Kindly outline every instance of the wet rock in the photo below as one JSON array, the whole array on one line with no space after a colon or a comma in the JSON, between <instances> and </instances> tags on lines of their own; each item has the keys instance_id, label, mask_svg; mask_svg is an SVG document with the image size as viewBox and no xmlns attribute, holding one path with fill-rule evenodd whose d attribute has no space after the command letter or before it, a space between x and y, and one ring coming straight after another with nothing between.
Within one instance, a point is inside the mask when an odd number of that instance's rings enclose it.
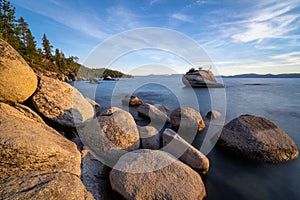
<instances>
[{"instance_id":1,"label":"wet rock","mask_svg":"<svg viewBox=\"0 0 300 200\"><path fill-rule=\"evenodd\" d=\"M121 194L126 199L134 199L138 200L147 199L165 199L180 200L203 199L206 195L205 187L199 174L198 174L189 167L176 159L168 153L157 150L138 150L123 155L110 173L110 180L113 191L114 190Z\"/></svg>"},{"instance_id":2,"label":"wet rock","mask_svg":"<svg viewBox=\"0 0 300 200\"><path fill-rule=\"evenodd\" d=\"M53 129L40 121L36 117L28 118L32 115L30 111L27 115L25 109L21 112L13 107L0 102L0 154L1 158L0 163L0 195L2 199L81 199L94 199L86 190L80 179L80 165L81 159L80 154L77 150L76 145L63 137Z\"/></svg>"},{"instance_id":3,"label":"wet rock","mask_svg":"<svg viewBox=\"0 0 300 200\"><path fill-rule=\"evenodd\" d=\"M161 137L158 130L155 127L151 126L145 126L141 127L138 127L139 133L140 133L141 147L143 149L151 149L156 150L160 149L161 141Z\"/></svg>"},{"instance_id":4,"label":"wet rock","mask_svg":"<svg viewBox=\"0 0 300 200\"><path fill-rule=\"evenodd\" d=\"M257 161L267 162L271 162L273 163L285 161L292 160L298 157L298 150L293 140L281 129L273 123L267 119L261 117L250 115L242 115L225 125L219 139L218 144L225 149L242 157L245 158Z\"/></svg>"},{"instance_id":5,"label":"wet rock","mask_svg":"<svg viewBox=\"0 0 300 200\"><path fill-rule=\"evenodd\" d=\"M37 89L37 85L38 81L36 76L33 70L29 66L24 59L20 56L18 52L6 42L0 38L0 101L5 102L17 102L21 103L28 99L35 91Z\"/></svg>"},{"instance_id":6,"label":"wet rock","mask_svg":"<svg viewBox=\"0 0 300 200\"><path fill-rule=\"evenodd\" d=\"M41 76L39 85L38 89L35 93L32 98L32 102L37 111L47 118L63 126L70 127L74 127L79 126L88 119L94 117L94 112L93 108L90 104L82 95L79 91L70 85L64 82L51 78L45 76Z\"/></svg>"},{"instance_id":7,"label":"wet rock","mask_svg":"<svg viewBox=\"0 0 300 200\"><path fill-rule=\"evenodd\" d=\"M163 143L164 149L162 150L166 151L174 156L178 158L183 162L198 172L202 174L207 174L207 173L209 169L209 162L208 158L197 149L187 142L177 134L177 133L170 129L166 129L163 133Z\"/></svg>"}]
</instances>

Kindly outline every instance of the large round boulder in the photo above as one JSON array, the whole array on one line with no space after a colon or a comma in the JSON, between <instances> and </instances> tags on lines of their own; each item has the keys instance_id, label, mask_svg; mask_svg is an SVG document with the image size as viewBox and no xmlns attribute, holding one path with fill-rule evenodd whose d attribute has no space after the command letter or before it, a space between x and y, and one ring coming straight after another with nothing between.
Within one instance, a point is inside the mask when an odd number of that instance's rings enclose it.
<instances>
[{"instance_id":1,"label":"large round boulder","mask_svg":"<svg viewBox=\"0 0 300 200\"><path fill-rule=\"evenodd\" d=\"M126 111L120 109L116 107L112 107L104 111L101 115L94 119L88 122L83 129L79 129L79 134L82 141L86 147L88 149L98 156L99 160L105 164L109 166L113 166L119 158L122 155L128 151L139 149L140 143L139 133L134 119L130 113Z\"/></svg>"},{"instance_id":2,"label":"large round boulder","mask_svg":"<svg viewBox=\"0 0 300 200\"><path fill-rule=\"evenodd\" d=\"M81 157L75 144L62 137L59 133L35 117L31 117L33 112L29 108L19 107L20 111L7 104L0 103L0 154L1 158L0 163L0 196L4 199L67 199L93 199L86 190L80 179L80 167Z\"/></svg>"},{"instance_id":3,"label":"large round boulder","mask_svg":"<svg viewBox=\"0 0 300 200\"><path fill-rule=\"evenodd\" d=\"M80 125L88 119L94 117L94 110L92 106L82 95L79 91L70 85L64 82L45 76L41 76L39 84L38 89L31 99L36 110L46 117L63 126L71 127L75 127Z\"/></svg>"},{"instance_id":4,"label":"large round boulder","mask_svg":"<svg viewBox=\"0 0 300 200\"><path fill-rule=\"evenodd\" d=\"M184 129L194 129L200 131L201 131L205 128L205 124L200 113L197 111L191 108L187 107L182 107L176 109L171 112L170 117L172 126L175 131L179 130L179 128Z\"/></svg>"},{"instance_id":5,"label":"large round boulder","mask_svg":"<svg viewBox=\"0 0 300 200\"><path fill-rule=\"evenodd\" d=\"M198 174L189 167L176 159L168 153L157 150L138 150L123 155L110 173L110 180L113 191L114 190L121 194L126 199L134 199L138 200L151 199L165 199L180 200L203 199L206 195L205 187L199 174Z\"/></svg>"},{"instance_id":6,"label":"large round boulder","mask_svg":"<svg viewBox=\"0 0 300 200\"><path fill-rule=\"evenodd\" d=\"M29 98L36 90L38 81L36 76L34 72L28 65L25 60L21 57L17 51L7 43L0 38L0 101L5 102L23 102Z\"/></svg>"},{"instance_id":7,"label":"large round boulder","mask_svg":"<svg viewBox=\"0 0 300 200\"><path fill-rule=\"evenodd\" d=\"M267 119L261 117L250 115L242 115L225 125L219 139L218 144L225 149L238 155L245 158L257 161L268 162L273 162L273 163L291 160L297 158L298 154L298 150L293 140L281 129L273 123Z\"/></svg>"}]
</instances>

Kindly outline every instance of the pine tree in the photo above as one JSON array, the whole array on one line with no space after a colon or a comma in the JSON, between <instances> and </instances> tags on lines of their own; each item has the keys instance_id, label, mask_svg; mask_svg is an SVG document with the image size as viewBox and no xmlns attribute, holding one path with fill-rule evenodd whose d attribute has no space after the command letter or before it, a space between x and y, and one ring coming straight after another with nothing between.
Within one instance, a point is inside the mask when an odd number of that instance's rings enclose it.
<instances>
[{"instance_id":1,"label":"pine tree","mask_svg":"<svg viewBox=\"0 0 300 200\"><path fill-rule=\"evenodd\" d=\"M0 0L0 33L1 31L0 37L9 43L16 49L20 49L20 41L18 37L17 36L15 29L15 21L16 23L15 16L15 7L13 7L9 1L5 0Z\"/></svg>"},{"instance_id":2,"label":"pine tree","mask_svg":"<svg viewBox=\"0 0 300 200\"><path fill-rule=\"evenodd\" d=\"M45 57L48 59L51 59L52 57L52 50L53 46L51 45L49 40L47 39L46 34L44 34L42 40L43 49L44 53L43 51Z\"/></svg>"}]
</instances>

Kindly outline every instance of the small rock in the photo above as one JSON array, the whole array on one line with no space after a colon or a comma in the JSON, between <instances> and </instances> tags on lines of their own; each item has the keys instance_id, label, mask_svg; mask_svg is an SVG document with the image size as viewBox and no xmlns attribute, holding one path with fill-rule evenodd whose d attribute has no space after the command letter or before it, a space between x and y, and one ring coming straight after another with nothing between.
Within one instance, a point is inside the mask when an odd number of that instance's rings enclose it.
<instances>
[{"instance_id":1,"label":"small rock","mask_svg":"<svg viewBox=\"0 0 300 200\"><path fill-rule=\"evenodd\" d=\"M17 51L6 42L0 38L0 101L5 102L17 102L21 103L28 99L35 91L37 87L38 82L37 77L32 69L28 65L25 60L21 57Z\"/></svg>"},{"instance_id":2,"label":"small rock","mask_svg":"<svg viewBox=\"0 0 300 200\"><path fill-rule=\"evenodd\" d=\"M155 127L151 126L146 126L142 127L138 127L139 133L140 133L141 147L143 149L151 149L156 150L160 149L161 139L161 137L158 130Z\"/></svg>"},{"instance_id":3,"label":"small rock","mask_svg":"<svg viewBox=\"0 0 300 200\"><path fill-rule=\"evenodd\" d=\"M123 98L125 99L122 99L122 104L128 106L138 106L144 103L143 102L143 101L138 98L138 97L131 95L127 95Z\"/></svg>"},{"instance_id":4,"label":"small rock","mask_svg":"<svg viewBox=\"0 0 300 200\"><path fill-rule=\"evenodd\" d=\"M187 142L177 134L177 133L170 129L166 129L163 133L163 144L164 148L163 150L169 153L178 158L183 162L198 172L202 174L207 174L207 173L209 169L209 162L208 158L197 149Z\"/></svg>"},{"instance_id":5,"label":"small rock","mask_svg":"<svg viewBox=\"0 0 300 200\"><path fill-rule=\"evenodd\" d=\"M245 158L257 161L268 162L276 163L296 159L298 156L298 151L297 147L294 142L286 133L273 123L267 119L261 117L250 115L242 115L225 125L219 139L218 144L225 149L238 155Z\"/></svg>"},{"instance_id":6,"label":"small rock","mask_svg":"<svg viewBox=\"0 0 300 200\"><path fill-rule=\"evenodd\" d=\"M206 118L209 119L217 119L223 115L218 111L216 110L212 110L210 111L206 114Z\"/></svg>"},{"instance_id":7,"label":"small rock","mask_svg":"<svg viewBox=\"0 0 300 200\"><path fill-rule=\"evenodd\" d=\"M122 156L111 172L109 177L111 183L112 189L118 192L126 199L134 199L138 200L147 199L161 199L184 200L198 199L199 200L203 199L206 195L205 187L199 174L198 174L189 167L176 159L168 153L157 150L139 150L125 154Z\"/></svg>"},{"instance_id":8,"label":"small rock","mask_svg":"<svg viewBox=\"0 0 300 200\"><path fill-rule=\"evenodd\" d=\"M199 112L191 108L187 107L181 107L183 108L178 108L172 111L170 115L172 127L175 131L178 131L180 127L181 129L182 130L186 129L202 131L205 127L205 124Z\"/></svg>"},{"instance_id":9,"label":"small rock","mask_svg":"<svg viewBox=\"0 0 300 200\"><path fill-rule=\"evenodd\" d=\"M79 91L70 85L64 82L51 78L45 76L41 76L38 90L35 93L32 98L32 102L37 111L46 117L59 124L63 126L70 127L75 127L79 126L83 123L88 119L94 117L94 112L93 108L90 104L82 95Z\"/></svg>"},{"instance_id":10,"label":"small rock","mask_svg":"<svg viewBox=\"0 0 300 200\"><path fill-rule=\"evenodd\" d=\"M108 166L112 167L119 158L121 156L128 151L139 149L140 143L139 133L137 127L133 118L131 114L125 111L115 107L106 110L99 116L95 119L89 121L82 130L80 128L78 132L83 143L88 149L97 155L102 163Z\"/></svg>"},{"instance_id":11,"label":"small rock","mask_svg":"<svg viewBox=\"0 0 300 200\"><path fill-rule=\"evenodd\" d=\"M108 81L116 80L110 76L106 76L102 79L105 80L110 80Z\"/></svg>"}]
</instances>

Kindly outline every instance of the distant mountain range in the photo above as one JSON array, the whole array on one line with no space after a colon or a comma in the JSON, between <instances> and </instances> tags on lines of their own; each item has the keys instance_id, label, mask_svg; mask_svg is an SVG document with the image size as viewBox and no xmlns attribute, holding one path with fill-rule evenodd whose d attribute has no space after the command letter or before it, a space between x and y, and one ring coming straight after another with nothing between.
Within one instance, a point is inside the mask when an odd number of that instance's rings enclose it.
<instances>
[{"instance_id":1,"label":"distant mountain range","mask_svg":"<svg viewBox=\"0 0 300 200\"><path fill-rule=\"evenodd\" d=\"M291 74L275 74L277 75L271 74L244 74L228 76L222 76L222 78L300 78L300 73L295 73Z\"/></svg>"}]
</instances>

